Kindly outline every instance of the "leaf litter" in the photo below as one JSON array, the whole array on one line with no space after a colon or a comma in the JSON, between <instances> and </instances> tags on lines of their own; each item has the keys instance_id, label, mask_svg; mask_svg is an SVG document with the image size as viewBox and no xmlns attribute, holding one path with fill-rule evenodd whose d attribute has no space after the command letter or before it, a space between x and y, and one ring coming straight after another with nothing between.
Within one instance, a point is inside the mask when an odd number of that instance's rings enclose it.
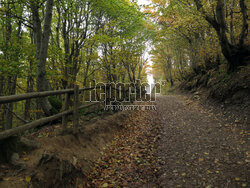
<instances>
[{"instance_id":1,"label":"leaf litter","mask_svg":"<svg viewBox=\"0 0 250 188\"><path fill-rule=\"evenodd\" d=\"M155 150L154 143L156 142L158 135L158 131L160 130L160 126L156 126L152 124L151 117L150 113L145 111L139 111L126 123L124 129L119 132L114 138L113 142L106 147L102 152L102 156L97 160L91 172L88 177L89 187L141 187L145 185L155 181L156 177L156 173L160 169L156 167L157 161L159 159L154 156Z\"/></svg>"}]
</instances>

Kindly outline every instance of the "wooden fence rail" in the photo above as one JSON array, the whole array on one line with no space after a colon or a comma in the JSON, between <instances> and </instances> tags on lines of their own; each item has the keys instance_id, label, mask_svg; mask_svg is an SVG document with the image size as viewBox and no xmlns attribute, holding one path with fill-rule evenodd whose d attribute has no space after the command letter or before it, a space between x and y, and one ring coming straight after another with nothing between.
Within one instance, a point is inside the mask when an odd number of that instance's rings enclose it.
<instances>
[{"instance_id":1,"label":"wooden fence rail","mask_svg":"<svg viewBox=\"0 0 250 188\"><path fill-rule=\"evenodd\" d=\"M62 122L63 130L65 130L67 126L67 116L71 114L73 114L73 133L77 133L79 126L79 110L98 104L99 104L99 102L95 102L91 104L85 105L80 105L79 98L79 93L85 91L96 89L96 87L84 88L79 89L79 86L75 86L74 89L68 89L52 91L36 92L29 93L17 95L5 96L1 96L0 99L0 104L10 103L29 99L36 98L40 98L45 97L62 94L65 94L65 98L64 111L55 115L36 120L32 122L7 130L0 132L0 140L3 139L7 138L13 135L22 133L23 132L32 128L38 127L55 120L62 118ZM69 110L69 97L70 93L74 95L74 100L73 109ZM97 89L101 88L105 88L105 86L100 86L102 87L97 87Z\"/></svg>"},{"instance_id":2,"label":"wooden fence rail","mask_svg":"<svg viewBox=\"0 0 250 188\"><path fill-rule=\"evenodd\" d=\"M22 133L23 132L32 128L43 125L50 122L58 119L64 116L72 114L75 109L70 110L64 111L58 114L48 117L47 117L40 119L34 121L30 123L7 130L0 132L0 140L3 139L7 138L13 135ZM78 110L92 106L97 104L99 103L91 103L93 104L79 106L78 109Z\"/></svg>"},{"instance_id":3,"label":"wooden fence rail","mask_svg":"<svg viewBox=\"0 0 250 188\"><path fill-rule=\"evenodd\" d=\"M13 135L22 133L23 132L32 128L38 127L55 120L62 118L62 127L64 131L67 127L68 118L67 117L68 115L73 114L73 132L74 134L78 132L79 124L79 110L98 104L99 104L99 102L95 102L91 104L85 105L80 105L79 97L79 93L90 90L99 89L105 89L105 92L110 92L110 90L120 91L119 89L115 88L114 88L110 85L99 86L97 87L83 88L79 89L79 86L75 85L74 88L70 89L59 90L53 91L35 92L23 94L6 96L1 96L0 99L0 105L3 104L9 103L16 102L29 99L46 97L56 95L65 94L64 108L62 112L52 116L39 119L11 129L0 132L0 140L3 139L7 138ZM69 110L69 99L71 94L74 95L74 100L73 107L74 108ZM126 93L128 90L121 91ZM106 100L110 100L108 99L106 98Z\"/></svg>"},{"instance_id":4,"label":"wooden fence rail","mask_svg":"<svg viewBox=\"0 0 250 188\"><path fill-rule=\"evenodd\" d=\"M74 89L65 89L63 90L49 91L39 92L35 92L23 94L15 95L5 96L1 96L0 99L0 104L10 103L12 102L16 102L29 99L36 98L46 97L56 95L69 93L70 94L74 93ZM95 89L95 87L90 87L92 88L83 88L79 89L79 92Z\"/></svg>"}]
</instances>

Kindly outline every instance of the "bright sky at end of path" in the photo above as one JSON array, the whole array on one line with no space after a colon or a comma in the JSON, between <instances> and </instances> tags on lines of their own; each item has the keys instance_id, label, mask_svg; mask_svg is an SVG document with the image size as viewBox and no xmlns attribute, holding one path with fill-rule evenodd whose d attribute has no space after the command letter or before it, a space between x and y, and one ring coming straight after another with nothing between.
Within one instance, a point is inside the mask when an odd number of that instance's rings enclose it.
<instances>
[{"instance_id":1,"label":"bright sky at end of path","mask_svg":"<svg viewBox=\"0 0 250 188\"><path fill-rule=\"evenodd\" d=\"M138 5L148 5L152 2L150 0L137 0ZM147 75L147 79L149 84L153 84L154 82L153 75L152 75L148 73ZM150 65L152 65L152 61L151 63L150 58L148 53L147 51L146 56L147 56L149 60L148 60ZM149 48L148 50L150 50Z\"/></svg>"}]
</instances>

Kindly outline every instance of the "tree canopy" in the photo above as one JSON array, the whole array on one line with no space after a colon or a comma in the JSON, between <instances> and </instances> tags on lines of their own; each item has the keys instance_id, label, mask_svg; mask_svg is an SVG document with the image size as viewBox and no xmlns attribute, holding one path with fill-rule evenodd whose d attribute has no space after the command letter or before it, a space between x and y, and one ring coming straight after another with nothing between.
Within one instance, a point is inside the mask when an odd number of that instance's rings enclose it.
<instances>
[{"instance_id":1,"label":"tree canopy","mask_svg":"<svg viewBox=\"0 0 250 188\"><path fill-rule=\"evenodd\" d=\"M153 73L156 81L162 79L169 81L172 86L175 80L182 80L191 72L205 71L220 64L226 64L228 72L233 72L239 67L249 64L248 12L246 0L152 0L150 5L140 6L133 0L4 0L0 0L0 95L9 95L39 91L54 90L71 88L76 84L86 88L88 83L94 79L98 82L136 82L137 78L146 81L147 77L146 69L149 65L148 60L144 55L149 42L154 45L151 51L153 65ZM52 114L52 107L49 99L45 98L35 102L36 106L28 99L25 103L24 115L26 120L30 118L29 109L42 109L47 116ZM7 129L11 126L13 117L13 104L7 104L0 113Z\"/></svg>"},{"instance_id":2,"label":"tree canopy","mask_svg":"<svg viewBox=\"0 0 250 188\"><path fill-rule=\"evenodd\" d=\"M247 38L248 30L248 25L247 6L245 0L231 0L225 1L221 0L217 1L213 0L208 1L198 0L152 0L152 5L147 7L146 11L151 17L153 21L157 23L155 26L156 37L155 38L155 48L152 52L154 58L155 66L160 68L161 72L167 69L169 73L169 61L173 72L178 79L183 79L183 74L189 70L197 71L198 66L212 67L221 62L225 61L228 66L228 71L231 72L237 69L237 67L245 65L249 63L249 38ZM166 50L161 50L163 48Z\"/></svg>"},{"instance_id":3,"label":"tree canopy","mask_svg":"<svg viewBox=\"0 0 250 188\"><path fill-rule=\"evenodd\" d=\"M86 88L89 82L94 79L98 82L135 82L136 79L146 80L146 62L143 56L145 49L145 43L148 38L148 32L146 26L146 19L145 14L140 11L140 7L134 1L120 0L65 0L61 1L53 0L0 0L0 26L1 30L0 37L0 95L9 95L28 92L52 90L69 88L76 84ZM46 115L50 115L52 107L47 98L37 101L38 108L42 108ZM13 104L8 104L10 110L4 110L1 113L7 123L5 128L8 128L13 118L11 112L8 116L8 111L13 111ZM29 111L32 105L28 99L25 105L25 118L29 118Z\"/></svg>"}]
</instances>

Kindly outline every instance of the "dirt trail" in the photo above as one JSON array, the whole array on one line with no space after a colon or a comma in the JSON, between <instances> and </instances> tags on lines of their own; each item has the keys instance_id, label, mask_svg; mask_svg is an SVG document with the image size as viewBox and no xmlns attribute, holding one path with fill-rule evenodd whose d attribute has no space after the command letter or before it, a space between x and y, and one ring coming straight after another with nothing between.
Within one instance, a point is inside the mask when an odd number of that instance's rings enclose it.
<instances>
[{"instance_id":1,"label":"dirt trail","mask_svg":"<svg viewBox=\"0 0 250 188\"><path fill-rule=\"evenodd\" d=\"M158 155L164 161L161 169L160 176L157 183L162 187L221 187L245 187L249 186L249 159L249 142L247 132L237 127L237 124L233 123L230 124L220 117L216 117L212 112L208 112L199 105L175 96L163 96L158 98L157 108L158 113L161 118L162 129L161 140L157 143Z\"/></svg>"},{"instance_id":2,"label":"dirt trail","mask_svg":"<svg viewBox=\"0 0 250 188\"><path fill-rule=\"evenodd\" d=\"M203 187L207 188L218 187L249 187L250 183L248 177L250 177L249 168L250 153L249 146L248 132L241 127L240 122L230 122L226 119L216 115L211 111L206 110L200 105L187 99L182 96L157 96L157 111L146 111L138 113L133 125L134 127L132 131L128 128L125 138L118 134L114 142L106 151L103 158L96 165L90 177L90 186L115 187L119 186L124 187L165 187L169 188L176 187ZM145 162L138 165L138 159ZM124 152L125 148L129 148L129 152ZM125 162L121 162L126 158L130 158ZM145 151L149 152L145 155Z\"/></svg>"},{"instance_id":3,"label":"dirt trail","mask_svg":"<svg viewBox=\"0 0 250 188\"><path fill-rule=\"evenodd\" d=\"M193 101L182 95L171 95L167 96L157 96L156 110L136 111L126 111L111 115L84 126L84 130L75 136L70 134L62 135L56 133L58 130L57 125L50 127L41 130L39 135L29 135L41 144L41 148L28 152L21 153L19 161L27 165L23 171L4 165L0 165L0 187L56 187L139 187L145 188L164 187L168 188L179 187L212 188L250 187L249 160L250 162L249 133L247 127L248 117L234 119L226 114L217 107L201 106L198 101ZM46 133L44 137L39 137L42 133ZM237 116L236 112L233 117Z\"/></svg>"}]
</instances>

